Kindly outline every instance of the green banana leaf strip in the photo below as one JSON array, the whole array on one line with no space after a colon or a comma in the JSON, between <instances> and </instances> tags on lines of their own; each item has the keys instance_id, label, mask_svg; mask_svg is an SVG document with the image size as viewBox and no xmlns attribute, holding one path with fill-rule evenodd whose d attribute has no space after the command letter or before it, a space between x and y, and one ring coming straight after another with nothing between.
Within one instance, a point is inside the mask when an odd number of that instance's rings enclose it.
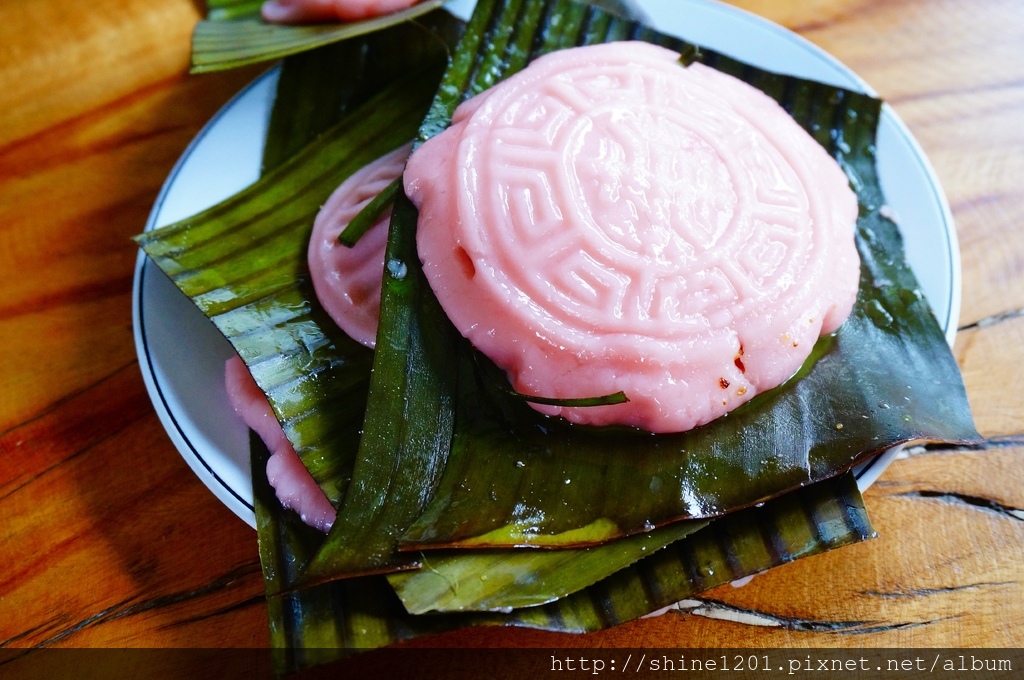
<instances>
[{"instance_id":1,"label":"green banana leaf strip","mask_svg":"<svg viewBox=\"0 0 1024 680\"><path fill-rule=\"evenodd\" d=\"M394 78L396 57L385 63L365 62L356 71L316 70L326 88L345 91L328 95L337 116L356 111L292 159L267 172L259 182L223 203L182 222L139 236L137 241L163 271L199 306L235 347L270 400L297 453L333 503L341 502L349 481L365 407L372 353L340 332L316 301L305 264L305 253L315 212L339 183L364 164L411 138L431 97L446 55L434 35L406 25L372 40L411 39L418 32L420 45L433 45L434 70ZM293 139L314 138L328 121L317 116L296 127L297 117L279 116L276 111L270 125ZM268 141L264 164L276 165L291 143ZM429 64L422 47L407 50L408 66ZM327 65L339 63L331 51L350 49L341 46L323 51ZM287 109L290 97L284 96L278 109ZM390 87L378 77L391 73ZM303 71L305 84L316 81ZM288 77L285 81L282 95L288 95ZM330 412L320 406L331 403Z\"/></svg>"},{"instance_id":2,"label":"green banana leaf strip","mask_svg":"<svg viewBox=\"0 0 1024 680\"><path fill-rule=\"evenodd\" d=\"M545 604L576 592L707 526L707 520L678 523L590 548L558 550L531 550L523 549L437 551L422 556L420 570L399 572L386 576L408 613L480 611L502 611Z\"/></svg>"},{"instance_id":3,"label":"green banana leaf strip","mask_svg":"<svg viewBox=\"0 0 1024 680\"><path fill-rule=\"evenodd\" d=\"M428 569L414 573L436 576L444 571L455 572L447 578L464 578L476 583L488 585L486 601L469 602L466 597L468 590L463 588L458 598L447 598L448 609L496 609L542 603L577 590L594 582L704 525L695 523L682 523L604 548L554 553L503 554L496 569L495 556L468 555L465 551L441 560L433 557ZM319 74L343 67L354 59L350 42L289 58L284 62L278 85L277 104L273 111L265 156L265 167L275 167L287 154L287 149L278 152L278 139L295 144L296 128L307 130L307 137L327 127L336 108L341 109L319 89L330 81ZM273 546L286 539L290 530L306 538L306 545L317 545L319 536L303 525L292 515L286 515L289 522L284 525L271 525L265 512L257 512L261 537L269 531L281 531L276 540L260 540L263 565L274 565ZM292 587L298 572L298 565L306 563L310 555L292 546L293 559L287 562L288 569L280 575L267 572L267 592L273 594ZM274 502L273 491L265 485L255 490L265 504ZM318 92L318 97L306 97L306 102L316 98L318 106L303 105L300 95L304 91ZM419 593L422 601L424 591L418 579L403 590L410 593ZM254 447L254 465L262 470L265 466L265 457L257 457L260 447ZM500 589L503 574L509 576ZM432 608L441 610L444 605L439 603ZM531 582L528 588L523 587L523 580ZM261 475L253 477L259 482Z\"/></svg>"},{"instance_id":4,"label":"green banana leaf strip","mask_svg":"<svg viewBox=\"0 0 1024 680\"><path fill-rule=\"evenodd\" d=\"M351 484L323 545L305 569L299 583L305 586L330 579L368 573L383 573L414 566L411 557L396 554L397 536L421 514L443 470L452 434L454 406L452 400L458 368L440 348L455 341L456 335L420 274L413 233L390 235L386 251L380 317L366 415ZM415 210L403 194L394 204L393 219L415 220Z\"/></svg>"},{"instance_id":5,"label":"green banana leaf strip","mask_svg":"<svg viewBox=\"0 0 1024 680\"><path fill-rule=\"evenodd\" d=\"M215 72L299 54L327 45L333 44L385 29L420 17L442 6L446 0L424 0L408 9L381 17L349 23L329 23L295 26L269 24L260 18L260 9L264 0L213 0L208 3L207 17L198 23L192 36L191 73ZM608 11L639 20L644 15L630 3L617 0L594 0L594 4Z\"/></svg>"},{"instance_id":6,"label":"green banana leaf strip","mask_svg":"<svg viewBox=\"0 0 1024 680\"><path fill-rule=\"evenodd\" d=\"M905 260L898 230L879 213L884 204L874 164L874 138L881 102L867 95L767 72L703 48L698 58L761 89L781 103L845 168L861 202L856 241L863 260L860 294L852 316L837 334L820 339L805 367L784 386L760 395L725 417L685 434L655 436L631 431L575 427L545 417L481 381L461 380L456 401L454 436L444 472L426 512L403 534L401 550L417 550L445 546L581 545L578 529L604 525L606 534L587 536L587 541L607 540L682 519L708 517L752 505L800 486L831 477L896 444L919 438L959 442L977 439L957 364ZM642 39L692 54L687 43L569 0L481 0L419 136L423 140L444 129L458 103L517 71L537 55L565 47L622 39ZM457 354L465 371L470 364L464 342L439 346L435 365L449 365ZM392 221L392 234L415 230L412 215ZM376 366L403 360L378 347ZM416 393L394 396L415 401Z\"/></svg>"},{"instance_id":7,"label":"green banana leaf strip","mask_svg":"<svg viewBox=\"0 0 1024 680\"><path fill-rule=\"evenodd\" d=\"M429 615L409 615L389 585L387 577L374 576L343 580L268 597L272 646L279 672L288 672L344 658L360 650L382 647L400 641L475 625L519 626L561 632L592 632L632 620L719 585L758 573L777 565L865 540L875 536L852 474L847 474L807 487L768 502L712 521L710 525L589 587L551 603L502 613L453 613ZM288 544L279 541L270 557L289 561ZM257 496L258 513L281 514L273 497L265 507Z\"/></svg>"},{"instance_id":8,"label":"green banana leaf strip","mask_svg":"<svg viewBox=\"0 0 1024 680\"><path fill-rule=\"evenodd\" d=\"M197 24L192 37L191 73L199 73L223 70L280 58L333 43L358 37L418 18L440 7L445 0L424 0L408 9L384 16L355 22L290 26L270 24L260 19L259 8L262 3L250 2L221 3L218 7L211 6L208 17Z\"/></svg>"},{"instance_id":9,"label":"green banana leaf strip","mask_svg":"<svg viewBox=\"0 0 1024 680\"><path fill-rule=\"evenodd\" d=\"M358 241L377 221L384 212L393 205L399 192L402 188L402 178L400 177L386 186L382 191L354 216L338 237L338 243L352 248Z\"/></svg>"}]
</instances>

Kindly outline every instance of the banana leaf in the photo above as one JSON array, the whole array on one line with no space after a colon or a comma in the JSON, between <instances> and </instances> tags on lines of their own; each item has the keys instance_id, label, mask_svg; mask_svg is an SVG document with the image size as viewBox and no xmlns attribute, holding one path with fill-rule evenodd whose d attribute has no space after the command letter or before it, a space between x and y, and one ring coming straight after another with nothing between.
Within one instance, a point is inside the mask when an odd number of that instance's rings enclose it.
<instances>
[{"instance_id":1,"label":"banana leaf","mask_svg":"<svg viewBox=\"0 0 1024 680\"><path fill-rule=\"evenodd\" d=\"M271 639L278 673L285 673L351 656L354 652L386 646L396 642L471 626L513 626L572 633L592 632L638 618L716 586L761 572L777 565L865 540L875 536L852 474L848 473L767 502L764 506L746 509L712 521L710 525L589 587L550 603L506 612L478 612L413 615L406 611L384 576L366 576L294 590L282 590L268 598ZM261 530L261 548L269 588L293 568L295 554L302 555L316 547L303 544L299 520L282 512L265 480L264 467L253 464L254 484L265 491L256 494L256 510ZM264 526L290 527L298 533L264 532Z\"/></svg>"},{"instance_id":2,"label":"banana leaf","mask_svg":"<svg viewBox=\"0 0 1024 680\"><path fill-rule=\"evenodd\" d=\"M385 29L422 16L440 7L446 0L424 0L408 9L384 16L355 22L306 25L281 25L269 24L260 18L259 10L262 3L249 0L210 0L208 16L197 24L192 36L191 73L213 72L279 58Z\"/></svg>"},{"instance_id":3,"label":"banana leaf","mask_svg":"<svg viewBox=\"0 0 1024 680\"><path fill-rule=\"evenodd\" d=\"M282 60L264 148L263 172L281 164L340 121L346 114L378 92L384 84L391 83L418 67L445 64L448 53L457 45L465 23L440 9L423 16L416 21L404 23L354 39L306 51Z\"/></svg>"},{"instance_id":4,"label":"banana leaf","mask_svg":"<svg viewBox=\"0 0 1024 680\"><path fill-rule=\"evenodd\" d=\"M545 604L574 593L707 526L706 520L676 523L645 533L589 548L546 551L518 549L433 552L420 558L420 569L389 574L388 581L409 613L480 611L502 611Z\"/></svg>"}]
</instances>

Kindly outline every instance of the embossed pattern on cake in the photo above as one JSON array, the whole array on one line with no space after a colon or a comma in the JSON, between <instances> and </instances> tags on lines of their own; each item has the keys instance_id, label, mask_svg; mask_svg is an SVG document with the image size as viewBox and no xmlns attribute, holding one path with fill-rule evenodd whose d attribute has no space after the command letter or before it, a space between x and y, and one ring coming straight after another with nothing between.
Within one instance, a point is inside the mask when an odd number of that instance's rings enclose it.
<instances>
[{"instance_id":1,"label":"embossed pattern on cake","mask_svg":"<svg viewBox=\"0 0 1024 680\"><path fill-rule=\"evenodd\" d=\"M518 392L552 398L584 398L624 391L629 403L588 407L535 406L538 410L582 424L631 426L654 432L684 431L718 418L756 395L787 380L805 361L819 335L834 332L850 313L858 286L859 260L853 241L858 202L838 164L770 98L745 83L697 63L685 67L674 52L650 44L626 42L563 50L538 59L523 71L458 107L451 127L415 151L405 173L406 192L419 209L418 246L425 273L442 306L460 332L504 370Z\"/></svg>"}]
</instances>

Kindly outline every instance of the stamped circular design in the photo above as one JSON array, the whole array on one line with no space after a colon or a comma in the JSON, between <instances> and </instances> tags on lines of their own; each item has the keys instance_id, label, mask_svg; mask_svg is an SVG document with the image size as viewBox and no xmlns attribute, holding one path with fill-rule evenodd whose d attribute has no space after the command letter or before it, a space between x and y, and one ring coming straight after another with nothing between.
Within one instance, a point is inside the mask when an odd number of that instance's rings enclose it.
<instances>
[{"instance_id":1,"label":"stamped circular design","mask_svg":"<svg viewBox=\"0 0 1024 680\"><path fill-rule=\"evenodd\" d=\"M463 334L507 371L519 391L544 397L577 398L625 391L630 404L580 408L539 407L579 423L632 425L653 431L681 431L709 421L791 376L805 360L818 335L833 331L847 317L856 294L859 266L853 239L857 202L840 167L777 103L747 84L699 64L684 66L674 52L644 43L616 43L559 52L535 61L529 68L459 108L449 129L416 151L406 174L407 191L421 210L419 246L426 273L443 307Z\"/></svg>"},{"instance_id":2,"label":"stamped circular design","mask_svg":"<svg viewBox=\"0 0 1024 680\"><path fill-rule=\"evenodd\" d=\"M558 322L647 335L701 332L709 324L720 327L742 314L744 302L787 291L804 266L814 266L808 205L818 186L789 164L769 134L749 124L713 86L721 80L712 72L679 79L679 65L639 71L627 63L612 70L601 65L587 64L540 88L520 88L508 97L490 97L477 117L489 130L477 130L471 121L463 133L481 138L463 158L474 167L496 169L471 186L479 201L475 215L502 215L491 230L493 259L501 260L506 286L529 292ZM559 273L555 282L545 278L550 271Z\"/></svg>"}]
</instances>

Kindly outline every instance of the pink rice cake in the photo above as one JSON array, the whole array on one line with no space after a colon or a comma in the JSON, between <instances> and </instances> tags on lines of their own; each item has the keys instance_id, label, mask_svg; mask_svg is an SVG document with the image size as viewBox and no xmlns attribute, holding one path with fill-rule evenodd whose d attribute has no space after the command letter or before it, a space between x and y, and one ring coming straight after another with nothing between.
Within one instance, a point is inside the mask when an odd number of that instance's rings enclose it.
<instances>
[{"instance_id":1,"label":"pink rice cake","mask_svg":"<svg viewBox=\"0 0 1024 680\"><path fill-rule=\"evenodd\" d=\"M523 71L458 107L450 128L413 153L404 176L406 192L419 209L418 249L429 283L458 330L506 372L517 391L547 398L584 398L624 391L629 403L588 407L535 406L539 411L580 424L629 426L657 433L685 431L719 417L792 376L806 360L818 336L836 331L850 313L858 289L859 259L853 240L858 201L839 165L775 101L741 81L697 63L683 67L676 52L644 43L623 42L565 50L539 58Z\"/></svg>"},{"instance_id":2,"label":"pink rice cake","mask_svg":"<svg viewBox=\"0 0 1024 680\"><path fill-rule=\"evenodd\" d=\"M269 0L262 5L261 15L267 22L285 24L298 24L337 21L346 22L358 21L388 14L406 9L416 4L420 0Z\"/></svg>"}]
</instances>

